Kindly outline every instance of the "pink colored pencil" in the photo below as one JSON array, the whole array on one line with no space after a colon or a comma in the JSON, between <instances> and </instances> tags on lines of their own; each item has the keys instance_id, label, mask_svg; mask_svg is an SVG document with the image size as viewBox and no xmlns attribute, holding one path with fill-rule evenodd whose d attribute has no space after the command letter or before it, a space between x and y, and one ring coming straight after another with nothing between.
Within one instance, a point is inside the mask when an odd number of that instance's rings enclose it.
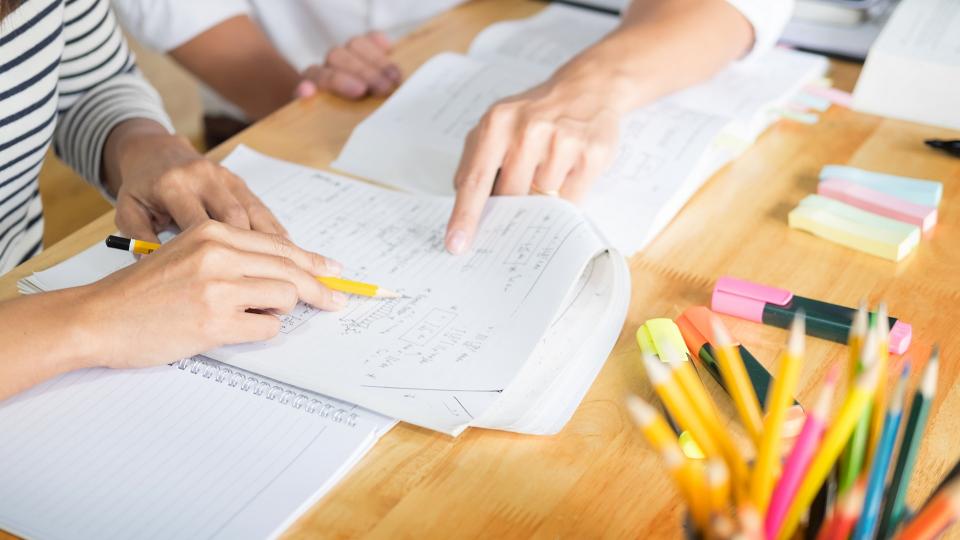
<instances>
[{"instance_id":1,"label":"pink colored pencil","mask_svg":"<svg viewBox=\"0 0 960 540\"><path fill-rule=\"evenodd\" d=\"M767 538L775 538L797 489L818 447L825 430L839 371L834 367L828 374L824 385L813 409L808 413L802 429L784 465L782 474L772 494L764 525Z\"/></svg>"}]
</instances>

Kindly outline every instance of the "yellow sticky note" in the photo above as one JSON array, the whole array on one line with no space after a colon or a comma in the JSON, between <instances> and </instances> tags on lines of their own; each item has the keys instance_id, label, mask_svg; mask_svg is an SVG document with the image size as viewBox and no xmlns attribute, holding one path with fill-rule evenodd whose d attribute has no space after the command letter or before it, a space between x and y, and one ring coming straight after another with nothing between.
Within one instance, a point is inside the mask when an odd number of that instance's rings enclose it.
<instances>
[{"instance_id":1,"label":"yellow sticky note","mask_svg":"<svg viewBox=\"0 0 960 540\"><path fill-rule=\"evenodd\" d=\"M922 237L919 227L872 213L832 199L815 194L805 197L796 208L789 213L788 220L790 227L806 231L836 243L880 257L899 262L915 249Z\"/></svg>"}]
</instances>

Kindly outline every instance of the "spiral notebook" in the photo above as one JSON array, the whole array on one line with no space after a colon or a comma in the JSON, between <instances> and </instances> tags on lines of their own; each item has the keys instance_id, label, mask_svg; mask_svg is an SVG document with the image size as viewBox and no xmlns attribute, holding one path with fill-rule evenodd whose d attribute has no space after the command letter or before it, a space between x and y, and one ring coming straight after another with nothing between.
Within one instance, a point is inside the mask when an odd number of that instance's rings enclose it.
<instances>
[{"instance_id":1,"label":"spiral notebook","mask_svg":"<svg viewBox=\"0 0 960 540\"><path fill-rule=\"evenodd\" d=\"M51 539L105 538L263 538L276 536L349 472L395 421L355 406L295 388L201 357L195 357L167 366L138 370L89 369L70 373L35 387L0 404L0 528L23 537Z\"/></svg>"}]
</instances>

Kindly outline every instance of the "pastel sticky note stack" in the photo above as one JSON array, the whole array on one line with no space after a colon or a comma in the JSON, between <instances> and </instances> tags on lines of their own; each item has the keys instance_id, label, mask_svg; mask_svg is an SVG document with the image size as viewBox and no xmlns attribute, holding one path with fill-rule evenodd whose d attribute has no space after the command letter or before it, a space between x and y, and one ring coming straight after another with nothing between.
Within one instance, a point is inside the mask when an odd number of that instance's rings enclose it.
<instances>
[{"instance_id":1,"label":"pastel sticky note stack","mask_svg":"<svg viewBox=\"0 0 960 540\"><path fill-rule=\"evenodd\" d=\"M821 181L818 186L819 194L876 214L918 226L924 231L928 231L935 225L937 217L937 208L913 203L850 181L837 179L827 179Z\"/></svg>"},{"instance_id":2,"label":"pastel sticky note stack","mask_svg":"<svg viewBox=\"0 0 960 540\"><path fill-rule=\"evenodd\" d=\"M942 184L936 181L911 178L868 171L849 166L827 165L821 171L817 194L808 196L789 214L789 223L791 227L807 231L837 243L881 257L896 261L903 259L918 245L922 232L931 230L937 221L937 207L942 196Z\"/></svg>"},{"instance_id":3,"label":"pastel sticky note stack","mask_svg":"<svg viewBox=\"0 0 960 540\"><path fill-rule=\"evenodd\" d=\"M936 208L941 200L943 188L942 183L931 180L919 179L874 172L848 166L836 165L827 165L822 168L820 175L821 181L832 179L846 180L885 193L912 203Z\"/></svg>"},{"instance_id":4,"label":"pastel sticky note stack","mask_svg":"<svg viewBox=\"0 0 960 540\"><path fill-rule=\"evenodd\" d=\"M788 219L790 227L806 231L845 246L895 261L902 260L916 247L920 239L920 227L872 213L824 196L813 194L803 199L797 207L789 213Z\"/></svg>"}]
</instances>

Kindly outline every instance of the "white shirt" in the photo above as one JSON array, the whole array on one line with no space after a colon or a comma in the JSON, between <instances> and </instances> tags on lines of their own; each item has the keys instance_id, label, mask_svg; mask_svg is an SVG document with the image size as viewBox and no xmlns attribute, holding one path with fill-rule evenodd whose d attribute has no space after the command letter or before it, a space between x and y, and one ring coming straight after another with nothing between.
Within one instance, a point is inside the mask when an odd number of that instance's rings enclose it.
<instances>
[{"instance_id":1,"label":"white shirt","mask_svg":"<svg viewBox=\"0 0 960 540\"><path fill-rule=\"evenodd\" d=\"M165 52L177 47L210 28L232 17L243 14L249 15L264 31L284 58L300 71L312 64L322 63L329 50L355 36L373 30L381 30L396 39L426 20L465 1L462 0L112 0L121 23L139 40L150 48ZM775 43L792 12L793 0L726 0L744 15L754 27L755 43L749 57L767 49ZM209 114L226 114L238 118L244 118L238 109L207 89L204 93L205 108ZM598 3L627 5L630 0L606 0Z\"/></svg>"}]
</instances>

